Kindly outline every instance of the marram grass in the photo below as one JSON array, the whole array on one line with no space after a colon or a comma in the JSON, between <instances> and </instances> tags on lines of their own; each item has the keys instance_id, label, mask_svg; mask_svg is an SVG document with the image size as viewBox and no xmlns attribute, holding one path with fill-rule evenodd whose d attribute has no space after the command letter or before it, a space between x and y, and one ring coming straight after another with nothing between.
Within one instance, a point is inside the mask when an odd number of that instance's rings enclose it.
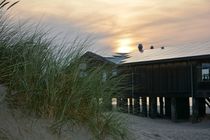
<instances>
[{"instance_id":1,"label":"marram grass","mask_svg":"<svg viewBox=\"0 0 210 140\"><path fill-rule=\"evenodd\" d=\"M108 138L117 139L127 139L127 131L123 125L122 121L119 116L110 111L107 112L107 108L110 104L112 95L117 93L120 89L119 82L119 78L109 77L106 82L102 82L102 69L108 68L105 66L89 69L87 76L82 78L80 76L79 64L81 64L80 57L85 51L88 41L84 40L75 39L71 45L71 49L66 50L62 50L65 46L57 46L53 44L51 39L47 39L46 34L37 30L27 30L22 26L16 26L16 23L11 24L1 13L0 20L0 83L6 85L8 88L8 102L11 106L25 111L34 114L39 117L56 120L52 127L55 129L69 122L87 127L94 139L103 140ZM101 98L103 98L103 102L99 102Z\"/></svg>"}]
</instances>

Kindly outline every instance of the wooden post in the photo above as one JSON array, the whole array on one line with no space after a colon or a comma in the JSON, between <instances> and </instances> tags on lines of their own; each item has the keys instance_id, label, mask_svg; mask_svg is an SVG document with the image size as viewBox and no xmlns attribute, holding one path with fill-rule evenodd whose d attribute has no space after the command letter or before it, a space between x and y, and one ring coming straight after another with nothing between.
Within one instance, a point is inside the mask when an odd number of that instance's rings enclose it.
<instances>
[{"instance_id":1,"label":"wooden post","mask_svg":"<svg viewBox=\"0 0 210 140\"><path fill-rule=\"evenodd\" d=\"M126 97L119 97L117 100L117 102L118 110L125 113L128 113L128 102Z\"/></svg>"},{"instance_id":2,"label":"wooden post","mask_svg":"<svg viewBox=\"0 0 210 140\"><path fill-rule=\"evenodd\" d=\"M123 98L119 97L117 99L117 106L119 109L122 105L122 99Z\"/></svg>"},{"instance_id":3,"label":"wooden post","mask_svg":"<svg viewBox=\"0 0 210 140\"><path fill-rule=\"evenodd\" d=\"M157 98L155 97L150 97L149 102L149 113L151 118L156 118L157 116Z\"/></svg>"},{"instance_id":4,"label":"wooden post","mask_svg":"<svg viewBox=\"0 0 210 140\"><path fill-rule=\"evenodd\" d=\"M165 97L165 114L166 118L171 118L171 98L167 97Z\"/></svg>"},{"instance_id":5,"label":"wooden post","mask_svg":"<svg viewBox=\"0 0 210 140\"><path fill-rule=\"evenodd\" d=\"M123 112L128 113L128 98L127 97L125 98L124 96L123 101Z\"/></svg>"},{"instance_id":6,"label":"wooden post","mask_svg":"<svg viewBox=\"0 0 210 140\"><path fill-rule=\"evenodd\" d=\"M110 111L114 110L112 103L112 98L113 97L109 98L108 105L107 109ZM103 103L103 98L102 101Z\"/></svg>"},{"instance_id":7,"label":"wooden post","mask_svg":"<svg viewBox=\"0 0 210 140\"><path fill-rule=\"evenodd\" d=\"M129 98L129 111L128 109L129 113L133 114L131 113L133 113L133 109L132 98Z\"/></svg>"},{"instance_id":8,"label":"wooden post","mask_svg":"<svg viewBox=\"0 0 210 140\"><path fill-rule=\"evenodd\" d=\"M160 111L160 117L163 117L164 113L163 115L163 97L159 97L159 103L160 107L159 105Z\"/></svg>"},{"instance_id":9,"label":"wooden post","mask_svg":"<svg viewBox=\"0 0 210 140\"><path fill-rule=\"evenodd\" d=\"M172 99L171 97L171 117L172 121L176 121L177 119L177 113L176 100L174 96Z\"/></svg>"},{"instance_id":10,"label":"wooden post","mask_svg":"<svg viewBox=\"0 0 210 140\"><path fill-rule=\"evenodd\" d=\"M205 98L199 98L199 115L201 118L205 117L206 113L206 107L205 102Z\"/></svg>"},{"instance_id":11,"label":"wooden post","mask_svg":"<svg viewBox=\"0 0 210 140\"><path fill-rule=\"evenodd\" d=\"M147 98L146 97L142 97L142 110L143 116L147 117Z\"/></svg>"},{"instance_id":12,"label":"wooden post","mask_svg":"<svg viewBox=\"0 0 210 140\"><path fill-rule=\"evenodd\" d=\"M201 118L203 118L205 116L206 112L205 102L205 98L198 98L194 97L193 100L193 105L192 112L193 110L192 114L193 112L192 117L192 122L197 122L201 120Z\"/></svg>"},{"instance_id":13,"label":"wooden post","mask_svg":"<svg viewBox=\"0 0 210 140\"><path fill-rule=\"evenodd\" d=\"M134 114L136 114L136 115L140 113L140 104L139 99L140 101L139 97L138 97L134 99Z\"/></svg>"},{"instance_id":14,"label":"wooden post","mask_svg":"<svg viewBox=\"0 0 210 140\"><path fill-rule=\"evenodd\" d=\"M181 120L188 120L190 115L189 102L189 98L185 97L181 97L175 98L174 96L171 100L171 117L172 121L176 121L174 122Z\"/></svg>"},{"instance_id":15,"label":"wooden post","mask_svg":"<svg viewBox=\"0 0 210 140\"><path fill-rule=\"evenodd\" d=\"M199 113L198 106L198 99L194 97L191 99L193 100L192 111L192 122L197 122L198 120L198 116L199 118L198 113L199 115L198 111Z\"/></svg>"}]
</instances>

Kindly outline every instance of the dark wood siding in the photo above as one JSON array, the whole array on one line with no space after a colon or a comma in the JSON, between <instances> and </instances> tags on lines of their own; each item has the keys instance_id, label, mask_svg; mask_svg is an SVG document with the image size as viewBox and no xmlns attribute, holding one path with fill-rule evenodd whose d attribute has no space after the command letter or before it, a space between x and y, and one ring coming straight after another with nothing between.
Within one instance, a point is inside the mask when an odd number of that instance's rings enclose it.
<instances>
[{"instance_id":1,"label":"dark wood siding","mask_svg":"<svg viewBox=\"0 0 210 140\"><path fill-rule=\"evenodd\" d=\"M189 61L191 60L181 61L175 61L169 62L141 64L123 65L120 66L119 69L122 73L127 75L127 77L124 81L124 86L127 87L126 92L127 96L143 96L143 97L147 96L152 97L152 96L159 97L163 96L164 97L189 97L193 96L202 97L210 97L210 81L201 81L201 68L202 63L210 63L210 59L202 59L198 60ZM132 72L133 74L133 81L132 79ZM132 87L132 82L134 83Z\"/></svg>"},{"instance_id":2,"label":"dark wood siding","mask_svg":"<svg viewBox=\"0 0 210 140\"><path fill-rule=\"evenodd\" d=\"M123 73L127 75L127 86L130 91L128 89L127 93L134 93L135 95L142 96L189 96L190 94L190 65L189 65L185 62L181 62L177 63L160 64L146 65L134 66L127 68L126 72L125 69ZM132 74L133 72L133 77L134 91L132 91Z\"/></svg>"}]
</instances>

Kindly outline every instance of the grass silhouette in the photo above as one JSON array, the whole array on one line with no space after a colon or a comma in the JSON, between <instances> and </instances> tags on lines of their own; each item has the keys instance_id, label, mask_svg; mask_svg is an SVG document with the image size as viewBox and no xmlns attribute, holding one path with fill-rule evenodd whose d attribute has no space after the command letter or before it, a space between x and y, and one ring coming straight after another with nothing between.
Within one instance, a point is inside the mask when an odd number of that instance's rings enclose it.
<instances>
[{"instance_id":1,"label":"grass silhouette","mask_svg":"<svg viewBox=\"0 0 210 140\"><path fill-rule=\"evenodd\" d=\"M109 106L113 95L120 91L120 78L110 77L104 83L102 80L102 69L110 69L105 65L95 68L89 68L87 76L81 78L79 66L81 62L80 56L86 51L88 44L88 40L76 39L72 41L71 48L67 49L65 45L53 45L53 39L46 38L48 33L39 30L34 27L27 28L23 25L18 25L9 20L1 10L0 13L0 83L5 85L8 89L7 97L7 101L10 105L10 107L19 109L30 115L35 114L36 117L55 120L52 126L53 130L59 130L59 128L68 123L85 126L91 133L94 139L102 140L110 137L114 139L127 139L127 131L123 123L121 118L111 111L107 111L107 106ZM1 4L1 6L6 6L6 1ZM103 99L102 103L99 99Z\"/></svg>"}]
</instances>

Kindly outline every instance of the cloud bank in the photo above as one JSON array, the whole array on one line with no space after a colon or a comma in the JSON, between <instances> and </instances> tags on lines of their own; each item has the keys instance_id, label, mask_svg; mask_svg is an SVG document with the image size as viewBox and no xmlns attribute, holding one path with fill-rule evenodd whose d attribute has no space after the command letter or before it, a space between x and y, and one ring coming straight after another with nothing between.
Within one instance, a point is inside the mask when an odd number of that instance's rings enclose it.
<instances>
[{"instance_id":1,"label":"cloud bank","mask_svg":"<svg viewBox=\"0 0 210 140\"><path fill-rule=\"evenodd\" d=\"M17 15L20 17L30 17L34 19L39 19L44 16L44 23L51 25L59 32L69 32L70 35L73 32L78 32L93 35L97 42L95 45L96 50L108 53L115 52L120 46L119 40L131 38L132 42L129 46L135 48L138 42L144 43L148 48L149 45L160 46L164 45L169 46L179 45L191 42L202 42L208 40L210 36L210 0L178 0L174 1L156 0L157 1L149 0L95 0L25 0L20 3L15 10Z\"/></svg>"}]
</instances>

